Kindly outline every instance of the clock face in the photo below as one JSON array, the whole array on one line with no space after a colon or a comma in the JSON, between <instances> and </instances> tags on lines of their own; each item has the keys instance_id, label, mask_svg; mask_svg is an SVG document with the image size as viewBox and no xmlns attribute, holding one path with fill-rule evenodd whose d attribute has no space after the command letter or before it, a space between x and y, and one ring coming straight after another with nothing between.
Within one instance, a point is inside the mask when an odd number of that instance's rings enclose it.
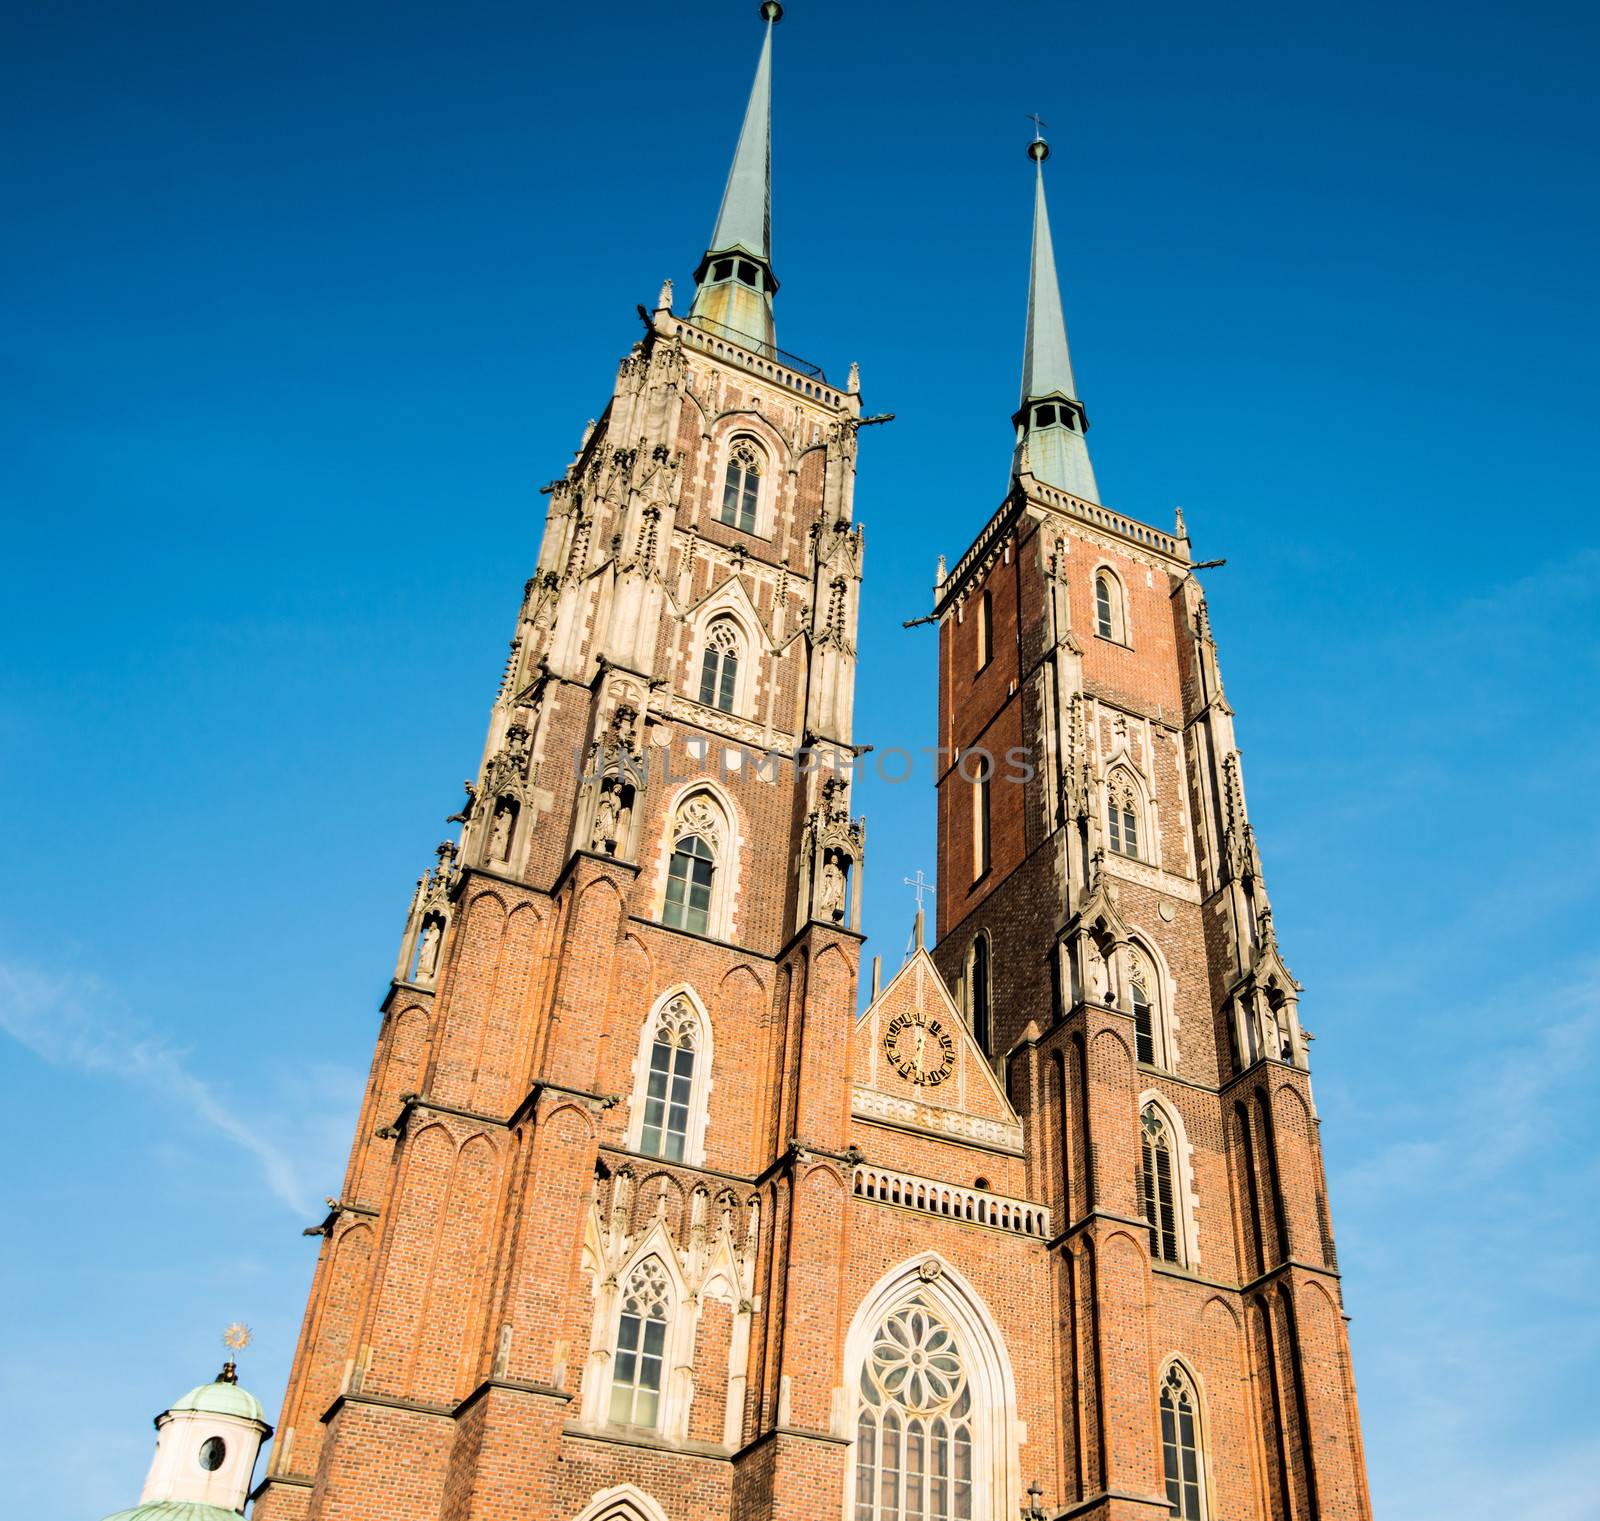
<instances>
[{"instance_id":1,"label":"clock face","mask_svg":"<svg viewBox=\"0 0 1600 1521\"><path fill-rule=\"evenodd\" d=\"M935 1086L948 1079L954 1069L955 1045L951 1033L940 1020L917 1011L898 1014L887 1024L883 1039L886 1055L897 1072L908 1081L921 1086Z\"/></svg>"}]
</instances>

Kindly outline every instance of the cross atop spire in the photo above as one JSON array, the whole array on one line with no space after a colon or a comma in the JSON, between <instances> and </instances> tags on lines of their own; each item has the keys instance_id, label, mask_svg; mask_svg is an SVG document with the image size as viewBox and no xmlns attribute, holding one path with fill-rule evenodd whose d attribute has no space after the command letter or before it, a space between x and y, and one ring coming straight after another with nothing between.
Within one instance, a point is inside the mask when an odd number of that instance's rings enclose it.
<instances>
[{"instance_id":1,"label":"cross atop spire","mask_svg":"<svg viewBox=\"0 0 1600 1521\"><path fill-rule=\"evenodd\" d=\"M710 245L696 270L696 291L690 317L750 347L769 351L775 343L771 302L778 285L771 271L771 76L772 28L784 15L780 0L763 0L759 12L767 25L753 85Z\"/></svg>"},{"instance_id":2,"label":"cross atop spire","mask_svg":"<svg viewBox=\"0 0 1600 1521\"><path fill-rule=\"evenodd\" d=\"M924 894L932 897L935 893L935 884L925 880L922 870L918 868L915 878L903 878L904 884L913 889L916 897L917 913L922 914L924 907L923 900Z\"/></svg>"},{"instance_id":3,"label":"cross atop spire","mask_svg":"<svg viewBox=\"0 0 1600 1521\"><path fill-rule=\"evenodd\" d=\"M903 878L904 884L914 890L917 905L913 928L902 959L907 960L916 951L923 949L925 917L923 899L925 894L931 897L935 895L935 884L926 880L919 866L915 879L908 877Z\"/></svg>"},{"instance_id":4,"label":"cross atop spire","mask_svg":"<svg viewBox=\"0 0 1600 1521\"><path fill-rule=\"evenodd\" d=\"M1043 178L1043 164L1051 152L1041 130L1046 123L1034 112L1035 135L1027 150L1036 167L1036 177L1028 307L1020 407L1014 419L1018 439L1013 472L1027 470L1038 479L1097 503L1098 492L1085 441L1087 417L1076 395Z\"/></svg>"}]
</instances>

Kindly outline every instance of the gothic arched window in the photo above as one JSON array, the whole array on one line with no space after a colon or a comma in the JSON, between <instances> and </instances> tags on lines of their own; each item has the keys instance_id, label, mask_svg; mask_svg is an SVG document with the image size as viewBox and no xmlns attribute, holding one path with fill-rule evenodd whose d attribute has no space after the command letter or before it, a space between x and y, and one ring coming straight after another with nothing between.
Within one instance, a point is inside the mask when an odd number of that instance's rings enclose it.
<instances>
[{"instance_id":1,"label":"gothic arched window","mask_svg":"<svg viewBox=\"0 0 1600 1521\"><path fill-rule=\"evenodd\" d=\"M971 1029L980 1048L987 1054L991 1050L990 967L989 940L987 935L980 933L973 942L970 954L969 976Z\"/></svg>"},{"instance_id":2,"label":"gothic arched window","mask_svg":"<svg viewBox=\"0 0 1600 1521\"><path fill-rule=\"evenodd\" d=\"M1163 996L1160 974L1153 956L1145 946L1135 941L1127 947L1126 962L1129 1005L1135 1021L1136 1058L1139 1062L1172 1068L1173 1054L1167 1022L1167 1009Z\"/></svg>"},{"instance_id":3,"label":"gothic arched window","mask_svg":"<svg viewBox=\"0 0 1600 1521\"><path fill-rule=\"evenodd\" d=\"M653 1255L641 1263L630 1276L624 1292L618 1325L609 1410L611 1423L647 1427L657 1426L662 1396L665 1354L671 1299L670 1286L665 1266Z\"/></svg>"},{"instance_id":4,"label":"gothic arched window","mask_svg":"<svg viewBox=\"0 0 1600 1521\"><path fill-rule=\"evenodd\" d=\"M686 983L665 990L652 1006L639 1031L626 1141L629 1150L697 1166L703 1161L713 1059L713 1031L706 1008Z\"/></svg>"},{"instance_id":5,"label":"gothic arched window","mask_svg":"<svg viewBox=\"0 0 1600 1521\"><path fill-rule=\"evenodd\" d=\"M1113 615L1113 600L1108 577L1102 573L1095 578L1095 594L1097 633L1102 637L1109 638L1113 637L1114 628Z\"/></svg>"},{"instance_id":6,"label":"gothic arched window","mask_svg":"<svg viewBox=\"0 0 1600 1521\"><path fill-rule=\"evenodd\" d=\"M1139 803L1138 794L1130 778L1126 774L1120 772L1113 774L1107 788L1108 810L1108 836L1111 849L1116 853L1135 858L1139 858Z\"/></svg>"},{"instance_id":7,"label":"gothic arched window","mask_svg":"<svg viewBox=\"0 0 1600 1521\"><path fill-rule=\"evenodd\" d=\"M1108 570L1103 569L1096 572L1094 584L1095 618L1096 633L1099 637L1127 644L1123 591L1120 581Z\"/></svg>"},{"instance_id":8,"label":"gothic arched window","mask_svg":"<svg viewBox=\"0 0 1600 1521\"><path fill-rule=\"evenodd\" d=\"M1174 1148L1169 1128L1160 1110L1153 1103L1144 1109L1141 1118L1141 1160L1140 1175L1143 1208L1149 1231L1150 1249L1153 1258L1173 1263L1181 1262L1176 1188Z\"/></svg>"},{"instance_id":9,"label":"gothic arched window","mask_svg":"<svg viewBox=\"0 0 1600 1521\"><path fill-rule=\"evenodd\" d=\"M672 812L672 822L665 839L668 849L665 860L659 859L656 902L662 924L724 940L732 937L738 878L737 835L730 806L714 787L704 784L687 792Z\"/></svg>"},{"instance_id":10,"label":"gothic arched window","mask_svg":"<svg viewBox=\"0 0 1600 1521\"><path fill-rule=\"evenodd\" d=\"M726 712L734 711L737 688L740 642L733 624L728 619L719 619L707 631L701 668L699 702Z\"/></svg>"},{"instance_id":11,"label":"gothic arched window","mask_svg":"<svg viewBox=\"0 0 1600 1521\"><path fill-rule=\"evenodd\" d=\"M715 858L707 842L696 834L686 834L676 842L670 862L667 887L662 917L665 924L702 934L708 933L715 871Z\"/></svg>"},{"instance_id":12,"label":"gothic arched window","mask_svg":"<svg viewBox=\"0 0 1600 1521\"><path fill-rule=\"evenodd\" d=\"M973 876L975 881L982 878L992 866L992 803L991 784L994 767L992 756L980 749L965 752L958 766L958 773L969 780L972 788L973 822Z\"/></svg>"},{"instance_id":13,"label":"gothic arched window","mask_svg":"<svg viewBox=\"0 0 1600 1521\"><path fill-rule=\"evenodd\" d=\"M722 522L751 534L756 530L761 478L761 459L758 450L747 440L742 439L735 442L729 457L725 475L723 498L719 516Z\"/></svg>"},{"instance_id":14,"label":"gothic arched window","mask_svg":"<svg viewBox=\"0 0 1600 1521\"><path fill-rule=\"evenodd\" d=\"M1185 1521L1201 1521L1203 1485L1197 1399L1193 1385L1179 1365L1174 1363L1168 1367L1161 1386L1160 1403L1164 1473L1170 1516Z\"/></svg>"},{"instance_id":15,"label":"gothic arched window","mask_svg":"<svg viewBox=\"0 0 1600 1521\"><path fill-rule=\"evenodd\" d=\"M687 999L679 995L664 1006L656 1017L647 1077L639 1145L641 1152L675 1161L684 1160L691 1114L699 1025L697 1013Z\"/></svg>"},{"instance_id":16,"label":"gothic arched window","mask_svg":"<svg viewBox=\"0 0 1600 1521\"><path fill-rule=\"evenodd\" d=\"M1154 1013L1148 989L1136 970L1131 986L1131 1005L1135 1020L1136 1051L1137 1061L1151 1065L1155 1062Z\"/></svg>"},{"instance_id":17,"label":"gothic arched window","mask_svg":"<svg viewBox=\"0 0 1600 1521\"><path fill-rule=\"evenodd\" d=\"M854 1521L974 1521L974 1440L972 1391L954 1335L920 1296L889 1313L878 1328L860 1376L860 1408L856 1426Z\"/></svg>"},{"instance_id":18,"label":"gothic arched window","mask_svg":"<svg viewBox=\"0 0 1600 1521\"><path fill-rule=\"evenodd\" d=\"M977 624L977 668L980 672L988 665L992 657L992 634L993 626L991 593L986 589L979 598Z\"/></svg>"}]
</instances>

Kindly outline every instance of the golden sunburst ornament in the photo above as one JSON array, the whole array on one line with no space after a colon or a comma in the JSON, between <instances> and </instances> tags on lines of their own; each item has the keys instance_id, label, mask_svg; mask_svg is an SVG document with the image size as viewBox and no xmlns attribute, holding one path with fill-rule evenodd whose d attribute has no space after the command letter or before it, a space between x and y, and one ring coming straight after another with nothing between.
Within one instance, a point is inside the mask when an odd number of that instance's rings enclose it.
<instances>
[{"instance_id":1,"label":"golden sunburst ornament","mask_svg":"<svg viewBox=\"0 0 1600 1521\"><path fill-rule=\"evenodd\" d=\"M227 1326L222 1337L225 1346L232 1352L237 1352L248 1346L252 1340L252 1331L247 1325L236 1321Z\"/></svg>"}]
</instances>

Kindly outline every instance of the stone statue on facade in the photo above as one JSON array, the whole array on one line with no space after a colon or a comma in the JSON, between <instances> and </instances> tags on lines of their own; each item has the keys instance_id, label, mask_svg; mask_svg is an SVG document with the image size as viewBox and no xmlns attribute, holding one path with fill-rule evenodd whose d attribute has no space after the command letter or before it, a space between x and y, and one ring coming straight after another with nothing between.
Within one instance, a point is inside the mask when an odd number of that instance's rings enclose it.
<instances>
[{"instance_id":1,"label":"stone statue on facade","mask_svg":"<svg viewBox=\"0 0 1600 1521\"><path fill-rule=\"evenodd\" d=\"M1100 1004L1105 1002L1109 993L1108 974L1105 960L1098 946L1091 941L1086 946L1085 952L1089 1003Z\"/></svg>"},{"instance_id":2,"label":"stone statue on facade","mask_svg":"<svg viewBox=\"0 0 1600 1521\"><path fill-rule=\"evenodd\" d=\"M824 862L818 892L818 912L821 917L837 920L842 919L844 911L845 877L836 860L831 857Z\"/></svg>"},{"instance_id":3,"label":"stone statue on facade","mask_svg":"<svg viewBox=\"0 0 1600 1521\"><path fill-rule=\"evenodd\" d=\"M435 974L441 936L439 924L436 920L430 919L424 924L420 939L416 971L416 980L421 981L431 980Z\"/></svg>"},{"instance_id":4,"label":"stone statue on facade","mask_svg":"<svg viewBox=\"0 0 1600 1521\"><path fill-rule=\"evenodd\" d=\"M508 803L502 802L497 808L493 818L490 842L490 854L492 859L503 861L508 859L512 824L512 809Z\"/></svg>"},{"instance_id":5,"label":"stone statue on facade","mask_svg":"<svg viewBox=\"0 0 1600 1521\"><path fill-rule=\"evenodd\" d=\"M590 847L591 851L615 853L615 847L618 840L618 828L620 813L617 797L614 790L607 788L601 792L597 803Z\"/></svg>"}]
</instances>

